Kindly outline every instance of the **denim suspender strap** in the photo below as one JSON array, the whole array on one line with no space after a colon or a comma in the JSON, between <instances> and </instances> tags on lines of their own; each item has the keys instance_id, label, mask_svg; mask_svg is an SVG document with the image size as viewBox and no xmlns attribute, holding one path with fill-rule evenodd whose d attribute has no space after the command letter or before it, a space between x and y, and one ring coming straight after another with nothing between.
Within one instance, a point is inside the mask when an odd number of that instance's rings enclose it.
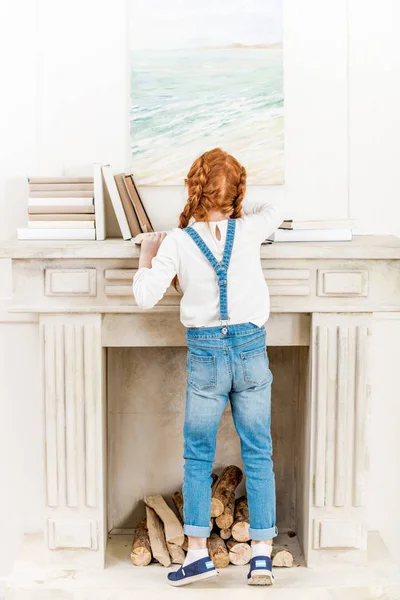
<instances>
[{"instance_id":1,"label":"denim suspender strap","mask_svg":"<svg viewBox=\"0 0 400 600\"><path fill-rule=\"evenodd\" d=\"M220 320L222 324L226 324L229 320L228 313L227 286L227 273L229 266L234 240L235 235L236 221L235 219L229 219L223 257L221 263L218 262L213 254L201 237L191 226L184 229L190 236L210 263L217 275L220 294Z\"/></svg>"}]
</instances>

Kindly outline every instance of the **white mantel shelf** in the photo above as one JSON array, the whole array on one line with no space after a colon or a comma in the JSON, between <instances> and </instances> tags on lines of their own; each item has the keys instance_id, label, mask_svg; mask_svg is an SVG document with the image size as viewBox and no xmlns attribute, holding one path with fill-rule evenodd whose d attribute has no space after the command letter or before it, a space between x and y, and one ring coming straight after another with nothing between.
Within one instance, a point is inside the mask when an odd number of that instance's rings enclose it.
<instances>
[{"instance_id":1,"label":"white mantel shelf","mask_svg":"<svg viewBox=\"0 0 400 600\"><path fill-rule=\"evenodd\" d=\"M179 320L180 295L171 287L155 309L143 312L137 307L132 292L132 280L137 269L140 249L131 242L112 239L101 242L10 241L0 244L0 258L12 258L13 294L9 308L13 312L34 314L39 324L43 418L45 424L44 467L46 494L43 509L44 535L40 561L29 568L34 580L41 579L42 567L68 562L70 569L103 568L107 555L107 390L106 381L107 349L114 347L185 347L185 331ZM352 242L326 243L279 243L261 247L261 265L270 290L271 316L266 326L268 345L308 347L302 355L306 363L301 371L306 391L300 402L297 470L299 485L296 500L296 529L306 564L314 568L334 562L339 587L342 580L341 565L365 564L368 538L365 520L367 504L369 449L367 425L371 392L371 365L369 359L375 313L393 315L400 312L400 239L392 236L356 236ZM24 565L18 577L10 580L10 600L41 599L41 595L26 595ZM310 577L318 582L318 572L310 571ZM70 595L77 600L88 596Z\"/></svg>"},{"instance_id":2,"label":"white mantel shelf","mask_svg":"<svg viewBox=\"0 0 400 600\"><path fill-rule=\"evenodd\" d=\"M274 244L261 246L261 259L268 259L400 259L400 238L393 236L382 236L364 235L362 236L355 236L351 242L276 243ZM104 241L19 241L15 239L0 243L0 258L27 259L87 258L100 259L139 259L140 249L134 243L120 239L108 239Z\"/></svg>"}]
</instances>

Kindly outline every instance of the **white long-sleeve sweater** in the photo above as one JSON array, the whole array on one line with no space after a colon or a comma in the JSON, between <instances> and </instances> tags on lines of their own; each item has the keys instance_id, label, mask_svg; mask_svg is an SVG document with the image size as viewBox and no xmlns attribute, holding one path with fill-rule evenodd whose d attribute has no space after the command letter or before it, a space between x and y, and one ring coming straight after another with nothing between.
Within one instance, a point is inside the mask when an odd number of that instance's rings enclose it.
<instances>
[{"instance_id":1,"label":"white long-sleeve sweater","mask_svg":"<svg viewBox=\"0 0 400 600\"><path fill-rule=\"evenodd\" d=\"M138 306L144 309L150 309L162 298L175 275L178 275L179 284L183 294L180 307L181 322L187 327L211 327L220 325L219 314L219 288L216 274L210 263L187 233L177 227L171 231L163 241L155 258L152 259L152 268L140 268L135 275L133 283L133 292ZM228 274L228 311L231 324L251 322L261 326L266 322L269 316L269 291L261 268L260 255L260 244L276 230L282 221L282 216L276 206L266 203L251 205L243 203L244 216L237 220L235 237ZM191 225L199 234L210 249L218 261L222 260L226 236L228 219L216 222L195 222ZM217 240L216 229L218 225L222 238Z\"/></svg>"}]
</instances>

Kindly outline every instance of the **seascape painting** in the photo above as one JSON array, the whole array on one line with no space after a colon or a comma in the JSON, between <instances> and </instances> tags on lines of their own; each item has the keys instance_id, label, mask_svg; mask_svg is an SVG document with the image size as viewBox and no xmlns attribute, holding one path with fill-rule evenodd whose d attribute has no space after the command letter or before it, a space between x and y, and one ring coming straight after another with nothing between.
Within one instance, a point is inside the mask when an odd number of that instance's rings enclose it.
<instances>
[{"instance_id":1,"label":"seascape painting","mask_svg":"<svg viewBox=\"0 0 400 600\"><path fill-rule=\"evenodd\" d=\"M275 185L284 183L284 141L282 35L282 0L203 0L197 3L186 0L129 0L129 42L131 78L130 107L131 170L139 185L182 185L189 168L194 159L207 150L219 147L234 155L247 169L249 185Z\"/></svg>"}]
</instances>

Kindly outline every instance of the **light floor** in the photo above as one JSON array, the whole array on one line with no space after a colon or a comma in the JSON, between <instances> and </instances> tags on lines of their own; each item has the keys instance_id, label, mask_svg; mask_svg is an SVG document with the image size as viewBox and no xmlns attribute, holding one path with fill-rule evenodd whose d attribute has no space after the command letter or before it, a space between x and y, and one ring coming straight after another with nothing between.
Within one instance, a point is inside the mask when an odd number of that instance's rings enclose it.
<instances>
[{"instance_id":1,"label":"light floor","mask_svg":"<svg viewBox=\"0 0 400 600\"><path fill-rule=\"evenodd\" d=\"M332 561L331 565L310 569L305 567L295 539L282 539L283 543L288 543L295 554L297 567L274 569L276 584L271 588L246 586L247 567L231 566L220 570L220 576L182 588L173 588L166 583L166 575L170 569L155 563L145 567L134 567L130 561L131 536L119 535L110 537L107 549L107 564L104 570L85 569L79 570L68 568L67 563L63 567L49 566L41 552L39 538L34 536L27 538L22 554L9 581L6 600L122 600L175 599L180 595L181 599L241 600L250 596L255 599L306 600L400 600L400 570L390 558L378 534L369 534L370 566L344 566L340 561Z\"/></svg>"}]
</instances>

